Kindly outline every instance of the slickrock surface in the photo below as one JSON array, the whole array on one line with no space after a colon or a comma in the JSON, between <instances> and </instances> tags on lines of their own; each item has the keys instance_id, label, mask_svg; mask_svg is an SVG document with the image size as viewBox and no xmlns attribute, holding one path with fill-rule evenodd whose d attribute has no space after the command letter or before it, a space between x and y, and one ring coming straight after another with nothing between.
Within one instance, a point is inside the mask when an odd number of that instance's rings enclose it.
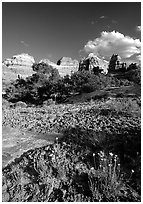
<instances>
[{"instance_id":1,"label":"slickrock surface","mask_svg":"<svg viewBox=\"0 0 143 204\"><path fill-rule=\"evenodd\" d=\"M18 128L7 127L9 126L5 127L3 127L2 132L3 136L2 145L2 164L3 168L5 166L16 158L20 157L23 153L31 149L33 149L47 145L53 143L56 137L58 137L58 138L62 136L62 134L56 133L43 134L27 131L21 130Z\"/></svg>"}]
</instances>

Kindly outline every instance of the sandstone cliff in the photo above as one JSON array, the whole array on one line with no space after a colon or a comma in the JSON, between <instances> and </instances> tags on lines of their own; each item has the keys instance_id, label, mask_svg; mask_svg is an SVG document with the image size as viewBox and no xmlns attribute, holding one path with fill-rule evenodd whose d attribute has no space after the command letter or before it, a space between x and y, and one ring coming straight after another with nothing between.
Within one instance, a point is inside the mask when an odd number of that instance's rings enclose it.
<instances>
[{"instance_id":1,"label":"sandstone cliff","mask_svg":"<svg viewBox=\"0 0 143 204\"><path fill-rule=\"evenodd\" d=\"M101 73L107 74L108 72L108 65L109 67L108 63L109 65L108 61L105 60L96 56L94 53L90 53L87 57L81 60L80 59L79 68L80 70L84 70L83 69L91 71L95 68L99 69Z\"/></svg>"},{"instance_id":2,"label":"sandstone cliff","mask_svg":"<svg viewBox=\"0 0 143 204\"><path fill-rule=\"evenodd\" d=\"M52 67L57 69L58 70L61 77L64 77L66 75L71 75L71 73L78 71L79 65L78 61L76 60L72 60L71 58L67 57L63 57L59 60L58 60L57 64L52 62L51 61L47 59L43 59L38 62L41 63L43 62L47 64L47 65L51 65Z\"/></svg>"},{"instance_id":3,"label":"sandstone cliff","mask_svg":"<svg viewBox=\"0 0 143 204\"><path fill-rule=\"evenodd\" d=\"M27 54L23 54L13 56L12 58L4 60L2 64L2 75L3 89L4 89L6 85L15 80L19 77L22 77L24 79L29 76L30 76L35 73L32 68L32 66L35 61L33 57Z\"/></svg>"},{"instance_id":4,"label":"sandstone cliff","mask_svg":"<svg viewBox=\"0 0 143 204\"><path fill-rule=\"evenodd\" d=\"M3 65L10 66L18 66L16 65L23 66L29 66L31 67L35 61L33 57L27 54L23 53L22 54L16 55L15 55L11 58L6 59L3 61Z\"/></svg>"}]
</instances>

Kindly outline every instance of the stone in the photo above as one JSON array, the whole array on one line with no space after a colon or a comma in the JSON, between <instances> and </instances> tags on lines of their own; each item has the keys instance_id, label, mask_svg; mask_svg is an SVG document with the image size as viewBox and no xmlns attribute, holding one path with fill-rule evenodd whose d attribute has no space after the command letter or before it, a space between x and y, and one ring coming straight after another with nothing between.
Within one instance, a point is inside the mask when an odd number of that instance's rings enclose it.
<instances>
[{"instance_id":1,"label":"stone","mask_svg":"<svg viewBox=\"0 0 143 204\"><path fill-rule=\"evenodd\" d=\"M62 57L61 59L57 61L57 65L66 66L71 66L78 67L79 65L78 61L76 60L72 60L71 58L67 57Z\"/></svg>"},{"instance_id":2,"label":"stone","mask_svg":"<svg viewBox=\"0 0 143 204\"><path fill-rule=\"evenodd\" d=\"M15 106L18 107L22 108L26 108L27 106L27 104L25 102L19 101L17 102L16 102Z\"/></svg>"},{"instance_id":3,"label":"stone","mask_svg":"<svg viewBox=\"0 0 143 204\"><path fill-rule=\"evenodd\" d=\"M77 71L78 71L79 65L78 61L76 60L72 60L71 58L67 57L63 57L59 60L58 60L57 64L52 62L48 59L43 59L39 61L39 63L43 63L42 62L46 64L51 66L59 71L59 75L62 77L63 77L67 75L71 76L71 74Z\"/></svg>"},{"instance_id":4,"label":"stone","mask_svg":"<svg viewBox=\"0 0 143 204\"><path fill-rule=\"evenodd\" d=\"M21 54L15 55L11 58L5 59L3 62L4 65L9 66L13 66L17 65L24 66L29 66L31 67L35 62L34 58L31 56L27 54L23 53Z\"/></svg>"},{"instance_id":5,"label":"stone","mask_svg":"<svg viewBox=\"0 0 143 204\"><path fill-rule=\"evenodd\" d=\"M2 127L2 140L3 138L2 145L2 167L5 167L16 159L18 160L19 159L21 155L30 150L48 145L54 143L56 137L60 138L60 137L64 136L60 133L45 133L47 134L38 133L31 131L22 130L18 128L13 128L9 126L5 126L7 127Z\"/></svg>"},{"instance_id":6,"label":"stone","mask_svg":"<svg viewBox=\"0 0 143 204\"><path fill-rule=\"evenodd\" d=\"M49 59L43 59L39 61L39 65L41 63L45 63L45 64L53 66L53 69L55 67L56 69L56 65L53 61L52 63Z\"/></svg>"},{"instance_id":7,"label":"stone","mask_svg":"<svg viewBox=\"0 0 143 204\"><path fill-rule=\"evenodd\" d=\"M127 64L125 62L121 62L121 57L117 54L113 54L110 60L109 65L109 73L115 72L119 72L117 71L122 72L128 71L127 70Z\"/></svg>"},{"instance_id":8,"label":"stone","mask_svg":"<svg viewBox=\"0 0 143 204\"><path fill-rule=\"evenodd\" d=\"M11 59L7 59L3 61L2 66L2 74L3 90L4 90L6 85L10 83L19 78L23 78L24 79L29 76L33 75L36 72L34 71L33 70L32 66L35 62L35 61L33 57L27 54L23 54L25 53L22 54L13 56Z\"/></svg>"},{"instance_id":9,"label":"stone","mask_svg":"<svg viewBox=\"0 0 143 204\"><path fill-rule=\"evenodd\" d=\"M93 71L98 73L100 72L106 74L108 73L108 61L104 60L105 59L100 58L96 55L94 53L90 53L87 57L80 60L79 66L79 70L89 70L91 72Z\"/></svg>"}]
</instances>

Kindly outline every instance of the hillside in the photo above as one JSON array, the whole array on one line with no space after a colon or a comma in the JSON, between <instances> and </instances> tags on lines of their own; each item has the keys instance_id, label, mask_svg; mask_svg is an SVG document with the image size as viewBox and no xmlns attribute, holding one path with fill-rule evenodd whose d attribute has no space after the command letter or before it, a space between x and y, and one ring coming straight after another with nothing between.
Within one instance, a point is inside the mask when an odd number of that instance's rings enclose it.
<instances>
[{"instance_id":1,"label":"hillside","mask_svg":"<svg viewBox=\"0 0 143 204\"><path fill-rule=\"evenodd\" d=\"M3 96L2 107L2 131L3 136L2 147L2 152L3 166L2 171L3 177L2 182L2 198L3 202L139 202L141 199L141 96L140 71L136 65L132 64L133 70L122 70L114 70L107 74L102 68L102 61L95 57L86 59L78 66L82 69L69 74L77 64L74 60L67 58L62 58L55 64L46 59L31 67L15 65L3 66L3 87L9 83L10 85ZM29 71L34 69L36 74L32 75ZM63 76L68 73L70 76L61 77L63 70ZM20 78L11 84L10 82L16 78ZM59 67L62 71L58 73Z\"/></svg>"},{"instance_id":2,"label":"hillside","mask_svg":"<svg viewBox=\"0 0 143 204\"><path fill-rule=\"evenodd\" d=\"M127 201L140 201L140 155L141 151L140 146L140 98L117 98L103 101L97 101L90 103L85 103L50 106L44 107L11 108L6 105L6 109L3 104L3 133L4 137L3 146L3 162L6 166L3 169L3 201L7 202L11 201L16 202L56 201L60 202L85 201L96 202L100 200L106 202L112 201L116 202ZM53 135L50 140L48 132L50 133L55 132L64 134L61 139L59 135L57 140ZM53 139L56 141L48 146L47 142ZM9 144L9 136L14 139ZM9 135L8 127L13 129ZM6 165L9 160L14 161Z\"/></svg>"},{"instance_id":3,"label":"hillside","mask_svg":"<svg viewBox=\"0 0 143 204\"><path fill-rule=\"evenodd\" d=\"M29 76L30 76L35 73L32 68L33 67L19 65L9 66L8 67L5 65L3 65L2 68L2 79L3 89L5 89L6 85L9 84L17 79L18 79L18 75L24 79Z\"/></svg>"},{"instance_id":4,"label":"hillside","mask_svg":"<svg viewBox=\"0 0 143 204\"><path fill-rule=\"evenodd\" d=\"M130 86L114 87L106 88L102 90L98 90L90 93L77 94L76 96L72 96L68 98L67 98L66 102L69 103L77 103L82 102L89 101L97 99L103 99L120 97L140 97L141 95L141 87L138 85L134 85L136 86Z\"/></svg>"}]
</instances>

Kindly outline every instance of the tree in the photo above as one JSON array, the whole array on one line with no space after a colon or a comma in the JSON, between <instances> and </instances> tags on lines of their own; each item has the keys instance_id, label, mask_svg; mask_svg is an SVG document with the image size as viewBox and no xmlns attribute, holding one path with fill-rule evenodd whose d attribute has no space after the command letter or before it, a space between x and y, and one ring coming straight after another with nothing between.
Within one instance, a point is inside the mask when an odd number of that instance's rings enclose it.
<instances>
[{"instance_id":1,"label":"tree","mask_svg":"<svg viewBox=\"0 0 143 204\"><path fill-rule=\"evenodd\" d=\"M56 81L60 79L60 77L59 73L57 69L52 67L52 66L47 64L43 62L36 64L35 62L32 67L34 71L35 71L40 74L45 74L49 79L49 80L53 81L54 80Z\"/></svg>"}]
</instances>

